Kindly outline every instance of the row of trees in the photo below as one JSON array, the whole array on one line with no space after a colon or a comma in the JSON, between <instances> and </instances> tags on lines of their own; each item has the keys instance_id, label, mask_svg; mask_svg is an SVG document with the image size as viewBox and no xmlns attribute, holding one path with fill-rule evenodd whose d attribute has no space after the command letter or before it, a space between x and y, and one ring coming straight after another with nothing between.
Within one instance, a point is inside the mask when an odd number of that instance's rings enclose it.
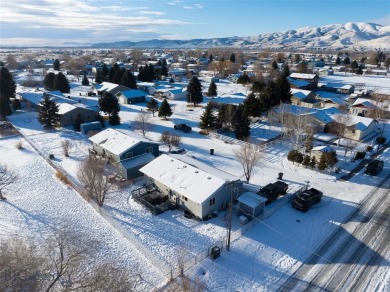
<instances>
[{"instance_id":1,"label":"row of trees","mask_svg":"<svg viewBox=\"0 0 390 292\"><path fill-rule=\"evenodd\" d=\"M103 65L102 69L96 71L95 82L99 83L100 84L103 82L109 82L125 86L132 89L136 89L137 88L136 83L136 79L134 75L130 70L126 70L125 68L121 68L116 62L109 70L106 64Z\"/></svg>"},{"instance_id":2,"label":"row of trees","mask_svg":"<svg viewBox=\"0 0 390 292\"><path fill-rule=\"evenodd\" d=\"M60 92L64 93L68 93L70 92L70 88L69 83L65 75L61 72L59 72L56 74L53 72L49 72L45 77L43 81L45 89L49 91L59 90Z\"/></svg>"},{"instance_id":3,"label":"row of trees","mask_svg":"<svg viewBox=\"0 0 390 292\"><path fill-rule=\"evenodd\" d=\"M296 163L301 164L306 167L311 167L313 170L317 165L318 170L324 170L327 168L333 167L337 162L338 161L336 152L335 151L331 151L322 153L318 162L315 156L310 157L309 155L305 155L303 154L299 151L294 149L289 152L287 158L288 160L293 162L293 164Z\"/></svg>"},{"instance_id":4,"label":"row of trees","mask_svg":"<svg viewBox=\"0 0 390 292\"><path fill-rule=\"evenodd\" d=\"M0 119L4 121L5 117L12 114L11 103L11 98L14 98L16 93L16 85L13 79L12 75L6 67L0 67Z\"/></svg>"}]
</instances>

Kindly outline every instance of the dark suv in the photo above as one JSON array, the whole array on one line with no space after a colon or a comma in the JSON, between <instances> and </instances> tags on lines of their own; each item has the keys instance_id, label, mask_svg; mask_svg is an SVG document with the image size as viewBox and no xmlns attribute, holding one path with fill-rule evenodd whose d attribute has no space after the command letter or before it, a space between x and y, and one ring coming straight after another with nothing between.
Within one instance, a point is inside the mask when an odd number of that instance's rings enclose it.
<instances>
[{"instance_id":1,"label":"dark suv","mask_svg":"<svg viewBox=\"0 0 390 292\"><path fill-rule=\"evenodd\" d=\"M323 194L322 192L314 188L313 188L306 190L301 193L296 195L293 200L292 204L294 208L304 211L306 211L314 204L319 202L320 201Z\"/></svg>"},{"instance_id":2,"label":"dark suv","mask_svg":"<svg viewBox=\"0 0 390 292\"><path fill-rule=\"evenodd\" d=\"M274 201L280 196L284 196L286 193L288 188L288 184L285 183L280 181L276 181L278 182L268 184L262 188L260 190L257 194L261 196L266 198L267 200L266 204L268 204Z\"/></svg>"},{"instance_id":3,"label":"dark suv","mask_svg":"<svg viewBox=\"0 0 390 292\"><path fill-rule=\"evenodd\" d=\"M384 166L384 162L382 160L378 160L377 159L370 161L365 167L365 173L371 175L375 175L382 170Z\"/></svg>"},{"instance_id":4,"label":"dark suv","mask_svg":"<svg viewBox=\"0 0 390 292\"><path fill-rule=\"evenodd\" d=\"M191 127L186 125L187 124L176 124L175 126L174 124L174 129L176 130L180 130L186 132L186 133L191 132L192 128Z\"/></svg>"}]
</instances>

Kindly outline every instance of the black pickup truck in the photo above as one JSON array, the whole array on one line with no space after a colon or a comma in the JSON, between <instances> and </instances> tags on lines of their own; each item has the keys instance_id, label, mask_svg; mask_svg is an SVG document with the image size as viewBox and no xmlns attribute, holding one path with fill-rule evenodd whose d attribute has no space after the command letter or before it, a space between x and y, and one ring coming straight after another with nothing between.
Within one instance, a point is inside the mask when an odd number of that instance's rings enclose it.
<instances>
[{"instance_id":1,"label":"black pickup truck","mask_svg":"<svg viewBox=\"0 0 390 292\"><path fill-rule=\"evenodd\" d=\"M187 133L192 131L192 128L191 127L186 125L187 124L176 124L175 126L174 124L174 129L176 130L180 130L185 132Z\"/></svg>"},{"instance_id":2,"label":"black pickup truck","mask_svg":"<svg viewBox=\"0 0 390 292\"><path fill-rule=\"evenodd\" d=\"M313 188L306 190L301 193L296 195L294 198L292 203L293 207L302 211L306 211L314 204L319 202L320 201L323 194L322 192L314 188Z\"/></svg>"},{"instance_id":3,"label":"black pickup truck","mask_svg":"<svg viewBox=\"0 0 390 292\"><path fill-rule=\"evenodd\" d=\"M276 200L279 196L284 196L286 193L288 188L288 184L285 183L280 181L276 181L278 182L268 184L262 188L260 190L257 194L267 199L266 204L267 205L272 202Z\"/></svg>"}]
</instances>

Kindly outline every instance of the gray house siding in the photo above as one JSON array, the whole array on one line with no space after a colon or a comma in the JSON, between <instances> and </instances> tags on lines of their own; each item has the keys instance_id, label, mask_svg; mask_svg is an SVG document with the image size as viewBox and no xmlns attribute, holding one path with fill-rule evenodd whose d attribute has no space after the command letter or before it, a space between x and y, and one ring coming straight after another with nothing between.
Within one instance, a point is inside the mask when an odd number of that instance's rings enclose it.
<instances>
[{"instance_id":1,"label":"gray house siding","mask_svg":"<svg viewBox=\"0 0 390 292\"><path fill-rule=\"evenodd\" d=\"M62 126L66 126L73 125L78 115L79 114L80 114L83 121L84 122L91 122L96 121L96 112L92 110L88 109L80 108L76 108L60 116L60 122Z\"/></svg>"},{"instance_id":2,"label":"gray house siding","mask_svg":"<svg viewBox=\"0 0 390 292\"><path fill-rule=\"evenodd\" d=\"M130 158L127 154L132 153L132 157L135 157L142 154L147 153L147 148L152 147L152 151L150 152L153 156L157 157L159 154L159 145L154 143L150 143L142 142L137 145L136 145L121 155L117 161L122 161L122 160Z\"/></svg>"}]
</instances>

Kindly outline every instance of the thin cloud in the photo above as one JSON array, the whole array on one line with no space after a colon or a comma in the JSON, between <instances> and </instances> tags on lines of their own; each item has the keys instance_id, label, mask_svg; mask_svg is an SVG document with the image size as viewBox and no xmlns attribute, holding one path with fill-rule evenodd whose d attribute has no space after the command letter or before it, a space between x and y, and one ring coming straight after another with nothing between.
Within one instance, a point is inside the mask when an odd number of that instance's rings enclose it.
<instances>
[{"instance_id":1,"label":"thin cloud","mask_svg":"<svg viewBox=\"0 0 390 292\"><path fill-rule=\"evenodd\" d=\"M369 21L369 22L382 25L385 26L390 26L390 14L387 14L385 17Z\"/></svg>"},{"instance_id":2,"label":"thin cloud","mask_svg":"<svg viewBox=\"0 0 390 292\"><path fill-rule=\"evenodd\" d=\"M182 8L189 10L202 9L204 8L203 5L202 5L198 3L196 4L194 4L190 6L191 5L183 5Z\"/></svg>"},{"instance_id":3,"label":"thin cloud","mask_svg":"<svg viewBox=\"0 0 390 292\"><path fill-rule=\"evenodd\" d=\"M163 15L167 14L165 12L157 11L138 11L138 14L149 15Z\"/></svg>"}]
</instances>

